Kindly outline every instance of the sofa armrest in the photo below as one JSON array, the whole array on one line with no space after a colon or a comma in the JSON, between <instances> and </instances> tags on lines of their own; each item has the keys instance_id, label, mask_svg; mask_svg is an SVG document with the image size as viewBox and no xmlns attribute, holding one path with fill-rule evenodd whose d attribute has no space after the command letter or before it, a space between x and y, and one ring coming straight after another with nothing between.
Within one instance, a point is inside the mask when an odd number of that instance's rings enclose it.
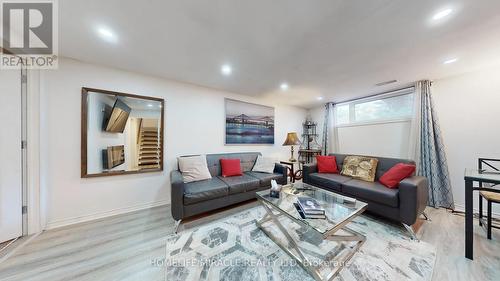
<instances>
[{"instance_id":1,"label":"sofa armrest","mask_svg":"<svg viewBox=\"0 0 500 281\"><path fill-rule=\"evenodd\" d=\"M310 180L309 175L312 173L316 173L317 171L317 163L312 163L308 164L304 164L303 167L302 175L303 177L303 182L306 183L311 183Z\"/></svg>"},{"instance_id":2,"label":"sofa armrest","mask_svg":"<svg viewBox=\"0 0 500 281\"><path fill-rule=\"evenodd\" d=\"M175 220L179 220L183 218L183 204L184 188L185 186L181 172L177 170L173 170L170 174L171 188L171 211L172 215Z\"/></svg>"},{"instance_id":3,"label":"sofa armrest","mask_svg":"<svg viewBox=\"0 0 500 281\"><path fill-rule=\"evenodd\" d=\"M400 213L401 221L408 225L413 225L416 221L418 217L425 209L427 205L428 195L428 182L427 178L420 176L412 176L401 181L399 185Z\"/></svg>"},{"instance_id":4,"label":"sofa armrest","mask_svg":"<svg viewBox=\"0 0 500 281\"><path fill-rule=\"evenodd\" d=\"M278 180L278 183L283 185L286 184L287 184L288 180L287 181L288 169L284 165L277 163L275 165L274 171L272 172L277 173L283 175L281 176L283 177Z\"/></svg>"}]
</instances>

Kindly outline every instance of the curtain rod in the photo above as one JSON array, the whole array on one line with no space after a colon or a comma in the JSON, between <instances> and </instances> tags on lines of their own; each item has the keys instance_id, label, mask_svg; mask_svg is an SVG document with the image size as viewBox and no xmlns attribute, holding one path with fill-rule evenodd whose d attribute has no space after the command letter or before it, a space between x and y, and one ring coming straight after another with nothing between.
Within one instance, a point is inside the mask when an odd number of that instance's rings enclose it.
<instances>
[{"instance_id":1,"label":"curtain rod","mask_svg":"<svg viewBox=\"0 0 500 281\"><path fill-rule=\"evenodd\" d=\"M401 91L412 89L416 88L414 87L416 86L406 86L408 87L398 88L400 89L391 90L386 92L374 94L366 96L350 99L338 102L330 102L328 103L338 104L351 102L360 100L374 97L388 94L396 92Z\"/></svg>"}]
</instances>

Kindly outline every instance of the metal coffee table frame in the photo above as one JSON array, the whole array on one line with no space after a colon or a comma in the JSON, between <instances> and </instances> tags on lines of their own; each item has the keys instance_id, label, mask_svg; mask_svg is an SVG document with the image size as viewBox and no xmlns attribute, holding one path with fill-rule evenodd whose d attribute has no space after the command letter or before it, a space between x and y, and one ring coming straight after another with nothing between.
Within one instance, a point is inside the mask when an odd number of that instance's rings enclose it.
<instances>
[{"instance_id":1,"label":"metal coffee table frame","mask_svg":"<svg viewBox=\"0 0 500 281\"><path fill-rule=\"evenodd\" d=\"M330 230L324 233L321 233L314 228L310 226L302 220L296 218L269 202L257 195L258 202L263 206L267 214L256 223L259 228L275 243L290 256L296 260L306 271L310 273L315 280L322 281L327 280L329 281L334 279L343 267L359 249L364 244L366 237L359 233L345 226L366 209L366 205L346 218L340 223ZM347 242L354 241L358 242L354 248L352 248L346 258L341 261L335 261L342 265L338 267L325 278L322 277L318 269L311 264L295 240L285 227L280 223L279 218L284 215L286 216L294 222L300 224L313 230L320 234L325 240L336 241L343 241ZM286 237L289 244L297 253L293 253L287 246L279 242L279 239L276 239L271 232L267 231L262 225L268 221L272 221ZM351 235L338 235L335 233L342 230L350 234ZM273 209L279 213L277 214L273 213Z\"/></svg>"}]
</instances>

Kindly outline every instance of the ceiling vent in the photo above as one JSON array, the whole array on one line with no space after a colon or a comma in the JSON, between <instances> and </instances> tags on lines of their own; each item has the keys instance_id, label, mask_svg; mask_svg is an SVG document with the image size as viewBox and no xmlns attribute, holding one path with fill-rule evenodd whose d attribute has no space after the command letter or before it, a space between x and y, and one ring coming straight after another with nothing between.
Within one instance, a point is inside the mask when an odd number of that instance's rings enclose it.
<instances>
[{"instance_id":1,"label":"ceiling vent","mask_svg":"<svg viewBox=\"0 0 500 281\"><path fill-rule=\"evenodd\" d=\"M391 80L389 81L381 82L374 85L379 86L384 86L390 84L392 84L398 82L397 80Z\"/></svg>"}]
</instances>

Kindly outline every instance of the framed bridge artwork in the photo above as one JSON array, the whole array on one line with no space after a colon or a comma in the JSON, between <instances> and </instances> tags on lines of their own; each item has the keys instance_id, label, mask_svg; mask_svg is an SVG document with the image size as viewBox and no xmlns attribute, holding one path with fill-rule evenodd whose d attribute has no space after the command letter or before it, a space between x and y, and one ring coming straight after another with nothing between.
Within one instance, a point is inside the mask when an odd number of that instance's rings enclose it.
<instances>
[{"instance_id":1,"label":"framed bridge artwork","mask_svg":"<svg viewBox=\"0 0 500 281\"><path fill-rule=\"evenodd\" d=\"M250 144L261 145L274 145L274 128L275 122L274 107L270 107L226 98L225 101L225 145L246 145Z\"/></svg>"}]
</instances>

